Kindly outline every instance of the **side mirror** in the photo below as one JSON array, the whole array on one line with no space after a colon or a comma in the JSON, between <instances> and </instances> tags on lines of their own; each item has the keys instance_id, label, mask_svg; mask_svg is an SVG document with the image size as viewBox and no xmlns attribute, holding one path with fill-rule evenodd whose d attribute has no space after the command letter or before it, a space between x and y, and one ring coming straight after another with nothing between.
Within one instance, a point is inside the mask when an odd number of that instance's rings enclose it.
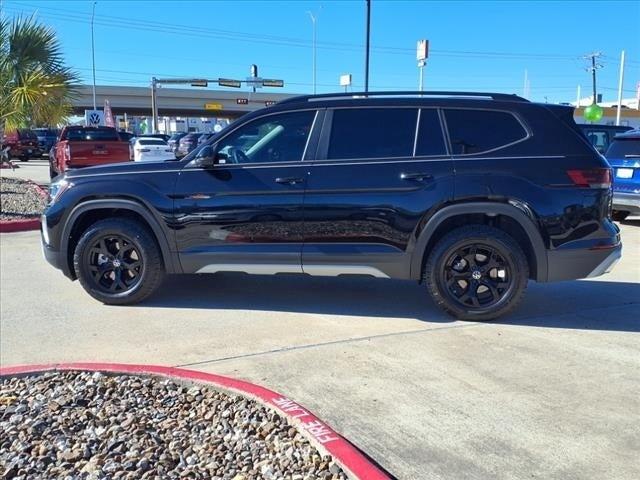
<instances>
[{"instance_id":1,"label":"side mirror","mask_svg":"<svg viewBox=\"0 0 640 480\"><path fill-rule=\"evenodd\" d=\"M200 150L194 160L195 165L202 168L211 168L217 163L213 148L211 146L207 145Z\"/></svg>"}]
</instances>

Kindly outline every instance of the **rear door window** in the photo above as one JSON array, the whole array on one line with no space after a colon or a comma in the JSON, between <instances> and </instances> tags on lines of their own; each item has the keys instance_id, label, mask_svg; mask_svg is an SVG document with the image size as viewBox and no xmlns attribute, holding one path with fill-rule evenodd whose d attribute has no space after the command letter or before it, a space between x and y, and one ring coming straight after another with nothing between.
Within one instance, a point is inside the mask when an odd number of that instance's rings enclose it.
<instances>
[{"instance_id":1,"label":"rear door window","mask_svg":"<svg viewBox=\"0 0 640 480\"><path fill-rule=\"evenodd\" d=\"M333 111L333 116L330 141L327 158L335 160L352 159L383 158L409 157L413 155L413 149L418 111L418 108L355 108L351 109L337 109Z\"/></svg>"},{"instance_id":2,"label":"rear door window","mask_svg":"<svg viewBox=\"0 0 640 480\"><path fill-rule=\"evenodd\" d=\"M445 109L444 112L453 154L475 154L498 149L527 138L527 132L518 119L512 114L508 112L488 110L456 109Z\"/></svg>"}]
</instances>

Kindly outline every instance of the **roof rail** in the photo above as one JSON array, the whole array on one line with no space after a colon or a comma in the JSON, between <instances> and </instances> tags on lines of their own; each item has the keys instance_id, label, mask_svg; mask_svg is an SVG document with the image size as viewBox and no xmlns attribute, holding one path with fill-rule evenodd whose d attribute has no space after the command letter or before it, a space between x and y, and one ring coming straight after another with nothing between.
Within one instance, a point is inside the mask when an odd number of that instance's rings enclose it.
<instances>
[{"instance_id":1,"label":"roof rail","mask_svg":"<svg viewBox=\"0 0 640 480\"><path fill-rule=\"evenodd\" d=\"M515 94L494 93L486 92L468 92L446 91L385 91L381 92L346 92L311 95L302 95L288 98L277 102L281 104L307 101L324 100L331 100L367 98L400 96L407 97L475 97L488 98L496 100L519 102L529 102L528 100Z\"/></svg>"}]
</instances>

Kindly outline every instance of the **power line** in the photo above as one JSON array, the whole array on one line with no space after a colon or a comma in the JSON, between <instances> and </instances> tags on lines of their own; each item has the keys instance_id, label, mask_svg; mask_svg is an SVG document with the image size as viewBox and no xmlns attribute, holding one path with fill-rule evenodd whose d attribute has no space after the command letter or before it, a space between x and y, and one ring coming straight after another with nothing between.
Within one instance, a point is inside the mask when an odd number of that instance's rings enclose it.
<instances>
[{"instance_id":1,"label":"power line","mask_svg":"<svg viewBox=\"0 0 640 480\"><path fill-rule=\"evenodd\" d=\"M145 20L133 20L128 18L105 15L101 15L100 20L95 20L98 25L116 28L128 28L132 27L153 32L202 37L249 42L253 43L257 41L264 44L309 48L313 45L307 40L291 37L286 37L207 28ZM462 50L464 51L432 49L433 53L443 57L471 57L539 60L559 60L578 59L579 55L502 52L493 51L487 52ZM16 2L15 5L52 12L62 12L60 13L47 13L47 16L60 20L78 23L85 23L89 15L77 11L51 7L40 7ZM325 42L316 42L319 49L361 51L364 45L336 42ZM381 46L372 46L371 49L379 53L411 55L415 53L412 48ZM17 11L14 6L10 10Z\"/></svg>"}]
</instances>

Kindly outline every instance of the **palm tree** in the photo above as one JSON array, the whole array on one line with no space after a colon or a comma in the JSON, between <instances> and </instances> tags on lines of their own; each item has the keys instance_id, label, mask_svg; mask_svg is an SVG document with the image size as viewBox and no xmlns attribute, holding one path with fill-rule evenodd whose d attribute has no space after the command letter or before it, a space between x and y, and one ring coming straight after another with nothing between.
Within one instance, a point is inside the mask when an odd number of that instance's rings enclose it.
<instances>
[{"instance_id":1,"label":"palm tree","mask_svg":"<svg viewBox=\"0 0 640 480\"><path fill-rule=\"evenodd\" d=\"M78 78L64 63L60 44L53 29L38 22L32 17L15 17L11 22L4 20L0 21L0 138L6 129L12 129L34 125L44 125L53 126L64 121L71 111L70 101L75 91Z\"/></svg>"}]
</instances>

